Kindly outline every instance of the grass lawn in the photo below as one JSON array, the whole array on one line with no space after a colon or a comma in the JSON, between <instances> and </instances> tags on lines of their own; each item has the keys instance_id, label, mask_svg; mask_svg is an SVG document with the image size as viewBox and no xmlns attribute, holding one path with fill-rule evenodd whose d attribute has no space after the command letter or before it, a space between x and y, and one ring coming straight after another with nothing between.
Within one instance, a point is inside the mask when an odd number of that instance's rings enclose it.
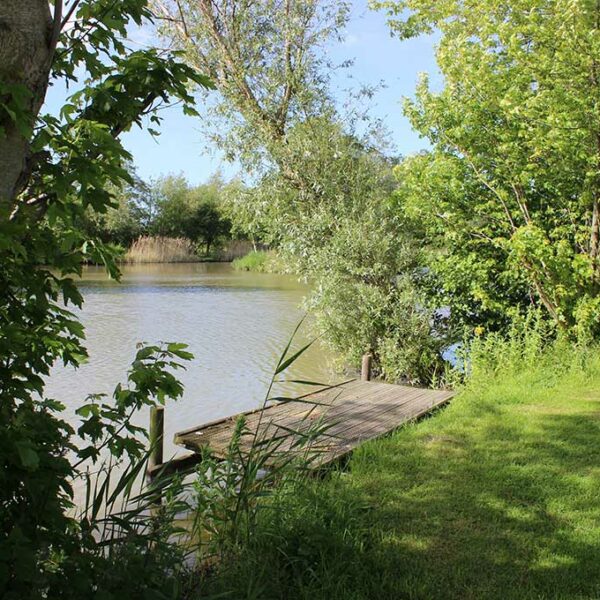
<instances>
[{"instance_id":1,"label":"grass lawn","mask_svg":"<svg viewBox=\"0 0 600 600\"><path fill-rule=\"evenodd\" d=\"M228 591L233 598L361 598L477 599L600 598L600 360L592 357L583 368L565 367L557 357L523 369L514 369L476 379L444 410L387 438L363 445L353 456L345 470L322 481L310 483L281 500L273 511L268 510L251 546L213 581L212 591Z\"/></svg>"}]
</instances>

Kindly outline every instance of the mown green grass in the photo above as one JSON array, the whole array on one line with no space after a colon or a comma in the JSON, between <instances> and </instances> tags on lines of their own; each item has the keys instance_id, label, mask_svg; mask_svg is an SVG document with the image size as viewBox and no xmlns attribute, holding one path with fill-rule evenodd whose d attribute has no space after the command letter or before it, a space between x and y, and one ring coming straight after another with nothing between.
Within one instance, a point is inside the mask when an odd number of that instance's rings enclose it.
<instances>
[{"instance_id":1,"label":"mown green grass","mask_svg":"<svg viewBox=\"0 0 600 600\"><path fill-rule=\"evenodd\" d=\"M345 469L322 480L305 483L281 496L275 507L266 510L252 543L210 581L209 590L234 598L378 599L393 598L430 599L579 599L600 597L600 359L596 356L571 361L556 351L551 357L480 374L444 410L385 439L365 444L354 455Z\"/></svg>"}]
</instances>

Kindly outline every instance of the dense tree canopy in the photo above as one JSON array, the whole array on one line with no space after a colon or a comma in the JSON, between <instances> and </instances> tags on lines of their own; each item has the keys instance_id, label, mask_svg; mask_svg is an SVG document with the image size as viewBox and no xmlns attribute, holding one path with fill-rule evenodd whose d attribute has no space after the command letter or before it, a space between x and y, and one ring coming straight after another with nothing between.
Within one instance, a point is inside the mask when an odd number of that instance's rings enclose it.
<instances>
[{"instance_id":1,"label":"dense tree canopy","mask_svg":"<svg viewBox=\"0 0 600 600\"><path fill-rule=\"evenodd\" d=\"M308 0L299 3L291 0L240 1L216 0L152 0L158 14L164 17L163 32L179 48L185 50L189 61L212 78L221 94L209 116L218 127L212 127L213 138L229 157L242 161L245 168L258 168L263 161L273 161L294 181L295 175L292 165L288 167L285 137L289 128L308 117L322 114L329 106L328 80L330 67L324 53L325 45L341 31L347 19L348 3L337 0Z\"/></svg>"},{"instance_id":2,"label":"dense tree canopy","mask_svg":"<svg viewBox=\"0 0 600 600\"><path fill-rule=\"evenodd\" d=\"M198 186L191 186L183 176L166 176L155 181L151 187L151 199L154 215L149 224L148 232L155 235L187 238L193 242L203 245L206 254L210 253L211 247L222 238L230 235L231 224L225 213L224 199L226 192L224 183L218 178Z\"/></svg>"},{"instance_id":3,"label":"dense tree canopy","mask_svg":"<svg viewBox=\"0 0 600 600\"><path fill-rule=\"evenodd\" d=\"M85 235L91 238L98 239L107 244L117 244L123 247L128 247L134 240L147 231L150 220L148 201L151 193L149 186L136 175L132 168L128 167L130 182L125 182L119 187L113 186L111 191L113 198L112 205L101 212L95 210L91 207L87 208L82 218L78 220L80 226Z\"/></svg>"},{"instance_id":4,"label":"dense tree canopy","mask_svg":"<svg viewBox=\"0 0 600 600\"><path fill-rule=\"evenodd\" d=\"M540 302L557 325L585 334L599 331L600 244L600 7L595 1L539 0L465 2L454 0L383 2L396 16L391 27L403 38L436 29L442 33L436 58L446 83L440 93L431 91L425 78L419 85L415 102L406 102L406 112L416 130L431 140L433 151L409 160L397 171L402 186L398 207L416 217L423 225L433 251L433 267L439 275L443 290L442 301L450 303L454 314L468 321L503 322L513 309L521 309L527 304Z\"/></svg>"}]
</instances>

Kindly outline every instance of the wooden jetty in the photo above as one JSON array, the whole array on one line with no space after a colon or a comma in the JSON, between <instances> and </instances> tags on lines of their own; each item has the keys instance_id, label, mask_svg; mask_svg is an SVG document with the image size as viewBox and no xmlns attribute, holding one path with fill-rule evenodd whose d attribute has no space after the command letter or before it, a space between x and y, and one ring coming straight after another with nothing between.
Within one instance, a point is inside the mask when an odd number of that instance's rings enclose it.
<instances>
[{"instance_id":1,"label":"wooden jetty","mask_svg":"<svg viewBox=\"0 0 600 600\"><path fill-rule=\"evenodd\" d=\"M296 446L294 440L312 431L322 432L310 442L310 447L318 457L311 465L321 467L348 454L364 441L380 437L448 402L454 396L452 391L427 389L370 381L370 357L366 354L362 365L361 380L352 380L305 395L297 400L275 403L261 408L193 427L175 434L175 443L193 452L163 464L162 457L163 416L161 408L152 410L150 430L153 443L148 473L151 478L156 474L184 470L199 462L203 450L209 449L216 458L225 456L238 419L241 415L245 416L247 431L256 432L259 439L275 438L281 441L276 452L292 452ZM247 435L242 438L241 451L248 450L255 435Z\"/></svg>"},{"instance_id":2,"label":"wooden jetty","mask_svg":"<svg viewBox=\"0 0 600 600\"><path fill-rule=\"evenodd\" d=\"M295 437L307 432L312 425L318 422L324 433L311 442L311 449L318 454L315 464L321 466L338 459L350 452L363 442L383 435L449 401L453 394L449 391L426 389L376 382L353 380L303 396L300 402L286 402L274 404L261 409L244 413L248 430L252 432L258 429L260 438L264 439L270 435L289 438L278 448L278 452L284 452L292 446ZM175 436L175 443L195 452L209 447L217 458L225 456L239 414L179 432ZM246 443L251 444L252 436L247 436Z\"/></svg>"}]
</instances>

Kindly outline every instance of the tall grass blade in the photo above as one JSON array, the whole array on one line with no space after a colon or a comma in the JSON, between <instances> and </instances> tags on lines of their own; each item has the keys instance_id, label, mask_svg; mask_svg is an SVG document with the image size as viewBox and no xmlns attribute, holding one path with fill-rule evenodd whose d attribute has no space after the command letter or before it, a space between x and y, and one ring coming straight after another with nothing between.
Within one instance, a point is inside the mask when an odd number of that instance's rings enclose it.
<instances>
[{"instance_id":1,"label":"tall grass blade","mask_svg":"<svg viewBox=\"0 0 600 600\"><path fill-rule=\"evenodd\" d=\"M282 363L279 364L275 372L275 376L279 374L284 371L300 357L305 351L313 345L314 340L307 344Z\"/></svg>"},{"instance_id":2,"label":"tall grass blade","mask_svg":"<svg viewBox=\"0 0 600 600\"><path fill-rule=\"evenodd\" d=\"M296 335L303 323L305 318L302 318L295 328L285 348L280 357L276 367L276 374L280 371L280 367L283 361L284 361Z\"/></svg>"}]
</instances>

